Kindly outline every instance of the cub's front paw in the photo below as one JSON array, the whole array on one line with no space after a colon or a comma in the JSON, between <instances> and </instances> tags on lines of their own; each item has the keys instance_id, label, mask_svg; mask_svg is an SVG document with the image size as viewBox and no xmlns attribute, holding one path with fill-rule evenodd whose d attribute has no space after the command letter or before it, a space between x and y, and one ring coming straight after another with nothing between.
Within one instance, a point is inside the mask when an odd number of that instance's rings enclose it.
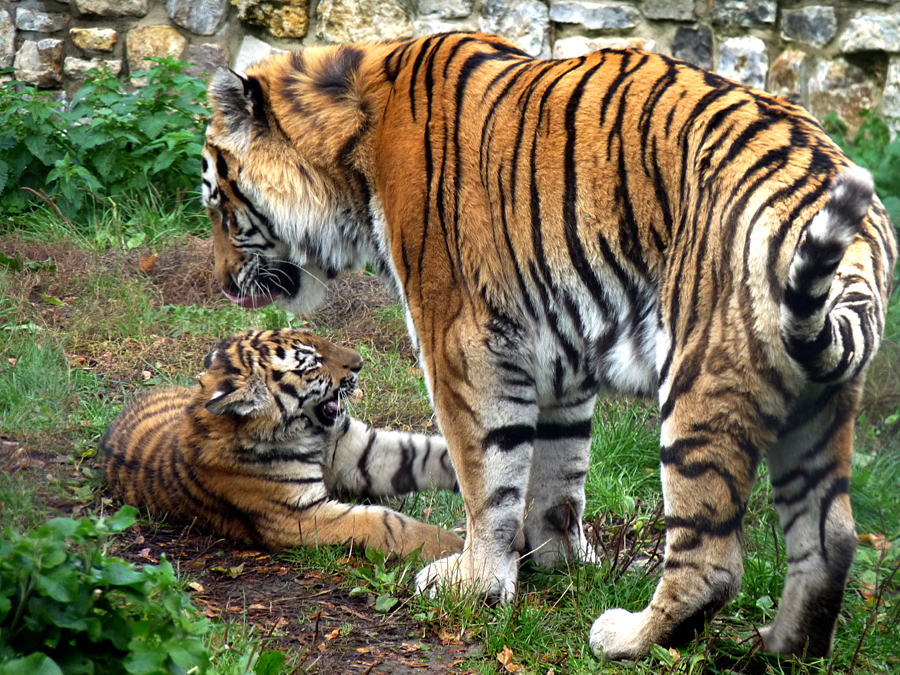
<instances>
[{"instance_id":1,"label":"cub's front paw","mask_svg":"<svg viewBox=\"0 0 900 675\"><path fill-rule=\"evenodd\" d=\"M424 568L416 575L416 589L418 593L435 595L442 587L448 588L455 594L475 594L505 602L512 601L516 591L518 566L518 554L512 553L503 556L501 560L478 564L470 551L466 551L435 561Z\"/></svg>"},{"instance_id":2,"label":"cub's front paw","mask_svg":"<svg viewBox=\"0 0 900 675\"><path fill-rule=\"evenodd\" d=\"M650 645L642 636L645 622L645 612L632 613L622 609L610 609L603 613L592 625L589 642L592 649L597 656L605 660L632 659L639 658L648 653Z\"/></svg>"}]
</instances>

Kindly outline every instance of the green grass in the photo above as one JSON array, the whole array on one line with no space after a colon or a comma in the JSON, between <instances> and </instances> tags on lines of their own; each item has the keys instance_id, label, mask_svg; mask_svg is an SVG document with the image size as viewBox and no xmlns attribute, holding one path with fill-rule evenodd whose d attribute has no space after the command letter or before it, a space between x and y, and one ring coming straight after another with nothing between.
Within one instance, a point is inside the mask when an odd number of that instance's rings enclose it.
<instances>
[{"instance_id":1,"label":"green grass","mask_svg":"<svg viewBox=\"0 0 900 675\"><path fill-rule=\"evenodd\" d=\"M173 206L165 207L153 191L126 196L118 200L106 197L101 203L94 202L84 222L77 224L65 220L48 204L36 204L33 209L0 220L0 235L14 235L18 238L40 241L69 241L89 250L101 251L114 247L130 250L143 246L153 246L173 237L189 234L202 237L208 236L209 222L198 193L188 193Z\"/></svg>"},{"instance_id":2,"label":"green grass","mask_svg":"<svg viewBox=\"0 0 900 675\"><path fill-rule=\"evenodd\" d=\"M679 651L681 659L673 670L661 652L637 663L608 664L597 661L586 642L591 622L608 607L643 608L660 577L656 558L648 558L660 537L659 434L653 406L619 401L600 401L595 415L591 466L588 474L586 520L608 554L618 553L598 566L575 565L551 572L523 564L519 595L511 605L491 607L446 596L434 599L412 596L412 581L420 561L382 561L355 551L356 572L350 572L345 546L284 552L281 559L303 570L317 569L344 577L348 590L397 600L390 610L414 617L424 631L438 630L482 643L482 656L465 665L476 672L499 673L498 655L507 646L520 673L663 673L669 672L828 673L889 673L900 665L889 660L900 653L900 572L884 587L900 556L900 425L890 417L899 410L896 382L885 376L900 363L895 344L886 344L870 390L876 392L858 429L851 496L860 533L884 534L891 549L860 546L851 574L832 659L815 662L753 654L747 641L755 627L770 621L779 600L785 572L784 547L764 466L749 505L745 533L745 574L741 593L713 624L705 638ZM205 351L230 332L251 327L271 328L302 323L271 306L251 313L219 300L204 306L164 305L159 289L147 278L101 267L77 271L0 272L0 437L48 456L58 453L83 479L52 486L25 480L15 471L0 472L0 525L30 526L44 520L61 494L94 509L102 482L89 467L98 438L124 402L145 387L174 382L189 384L199 371ZM399 349L405 322L397 306L376 311L379 336L352 341L367 361L361 377L363 394L351 413L376 425L436 432L420 370ZM388 503L427 521L449 527L465 517L460 496L428 492ZM240 671L247 653L264 649L250 626L232 624L211 638L222 659ZM40 298L63 276L67 278L62 308ZM893 300L887 336L900 336L900 300ZM33 237L56 236L65 230L35 229ZM82 239L81 245L93 251L108 245ZM163 231L153 243L164 247L171 238ZM342 339L326 327L316 327L323 334ZM238 633L250 642L232 643Z\"/></svg>"}]
</instances>

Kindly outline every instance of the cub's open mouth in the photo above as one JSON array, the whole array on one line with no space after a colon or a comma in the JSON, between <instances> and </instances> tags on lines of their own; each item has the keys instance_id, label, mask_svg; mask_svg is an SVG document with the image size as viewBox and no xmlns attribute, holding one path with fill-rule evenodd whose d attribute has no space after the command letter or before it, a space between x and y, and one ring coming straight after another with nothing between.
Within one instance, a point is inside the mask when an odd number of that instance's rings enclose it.
<instances>
[{"instance_id":1,"label":"cub's open mouth","mask_svg":"<svg viewBox=\"0 0 900 675\"><path fill-rule=\"evenodd\" d=\"M328 426L333 425L338 418L342 413L341 405L339 400L336 396L335 398L320 404L315 408L317 416L322 424Z\"/></svg>"},{"instance_id":2,"label":"cub's open mouth","mask_svg":"<svg viewBox=\"0 0 900 675\"><path fill-rule=\"evenodd\" d=\"M270 293L266 293L258 295L248 296L239 296L223 289L223 294L231 301L235 304L243 308L247 308L254 309L264 307L271 304L277 299L278 295L274 295Z\"/></svg>"}]
</instances>

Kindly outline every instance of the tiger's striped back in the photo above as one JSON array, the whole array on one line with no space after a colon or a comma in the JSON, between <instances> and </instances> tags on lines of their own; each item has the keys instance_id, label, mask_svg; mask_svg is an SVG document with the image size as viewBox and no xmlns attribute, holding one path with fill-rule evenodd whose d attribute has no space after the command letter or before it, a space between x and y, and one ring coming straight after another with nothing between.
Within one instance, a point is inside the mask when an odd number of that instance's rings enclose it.
<instances>
[{"instance_id":1,"label":"tiger's striped back","mask_svg":"<svg viewBox=\"0 0 900 675\"><path fill-rule=\"evenodd\" d=\"M355 506L339 502L336 496L381 496L436 489L457 489L456 479L443 439L373 429L343 414L340 399L353 393L362 361L357 353L302 331L287 330L241 333L221 343L207 358L207 367L196 388L168 387L147 392L129 405L104 434L100 447L111 489L126 503L144 507L153 514L236 540L262 544L271 548L351 542L405 555L420 547L429 558L461 548L459 537L380 506Z\"/></svg>"}]
</instances>

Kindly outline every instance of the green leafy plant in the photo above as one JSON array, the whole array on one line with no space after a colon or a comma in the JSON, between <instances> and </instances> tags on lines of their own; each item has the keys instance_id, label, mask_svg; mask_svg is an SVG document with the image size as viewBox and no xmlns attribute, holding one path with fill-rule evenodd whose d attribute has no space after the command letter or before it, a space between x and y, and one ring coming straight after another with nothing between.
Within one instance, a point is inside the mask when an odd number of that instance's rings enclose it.
<instances>
[{"instance_id":1,"label":"green leafy plant","mask_svg":"<svg viewBox=\"0 0 900 675\"><path fill-rule=\"evenodd\" d=\"M146 79L147 85L131 90L106 70L90 70L85 83L75 95L69 109L50 94L14 80L0 84L0 208L11 214L26 211L38 200L51 205L64 219L86 223L95 212L108 208L108 201L140 191L155 193L166 206L180 203L186 192L196 188L207 113L204 81L181 73L186 63L168 57L150 59L157 63L146 72L136 72L133 77Z\"/></svg>"},{"instance_id":2,"label":"green leafy plant","mask_svg":"<svg viewBox=\"0 0 900 675\"><path fill-rule=\"evenodd\" d=\"M15 272L26 270L30 272L48 272L52 273L56 271L56 264L52 259L48 258L43 261L34 261L27 259L24 255L19 252L15 252L12 256L8 256L0 252L0 266Z\"/></svg>"},{"instance_id":3,"label":"green leafy plant","mask_svg":"<svg viewBox=\"0 0 900 675\"><path fill-rule=\"evenodd\" d=\"M203 636L208 630L207 621L198 619L188 597L181 592L172 566L164 558L158 566L148 565L141 570L117 558L105 556L104 545L111 535L134 524L137 510L126 506L111 517L72 519L59 517L24 535L7 528L0 542L0 675L19 673L63 674L117 674L146 675L208 672L209 659Z\"/></svg>"},{"instance_id":4,"label":"green leafy plant","mask_svg":"<svg viewBox=\"0 0 900 675\"><path fill-rule=\"evenodd\" d=\"M900 229L900 137L895 137L892 141L890 130L884 121L869 110L863 109L860 113L862 124L852 140L847 138L847 125L833 113L827 115L824 121L825 129L846 154L856 163L872 172L875 182L876 192L886 208L895 227Z\"/></svg>"},{"instance_id":5,"label":"green leafy plant","mask_svg":"<svg viewBox=\"0 0 900 675\"><path fill-rule=\"evenodd\" d=\"M381 551L374 548L367 548L365 552L366 559L370 562L372 566L363 566L350 570L350 575L359 583L350 592L350 598L371 593L374 597L374 610L378 612L387 613L399 604L400 600L396 595L406 593L405 587L411 577L410 572L414 563L409 559L401 566L386 566L386 555Z\"/></svg>"}]
</instances>

